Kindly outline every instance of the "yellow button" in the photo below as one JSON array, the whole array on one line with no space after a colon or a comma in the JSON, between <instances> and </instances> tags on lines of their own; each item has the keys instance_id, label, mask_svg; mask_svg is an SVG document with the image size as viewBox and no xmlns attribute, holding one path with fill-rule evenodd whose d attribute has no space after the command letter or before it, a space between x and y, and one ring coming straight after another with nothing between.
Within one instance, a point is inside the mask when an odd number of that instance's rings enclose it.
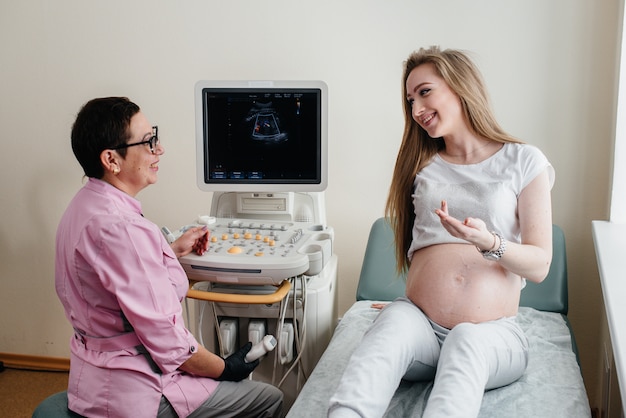
<instances>
[{"instance_id":1,"label":"yellow button","mask_svg":"<svg viewBox=\"0 0 626 418\"><path fill-rule=\"evenodd\" d=\"M254 256L260 257L264 255L264 253L262 252L258 252L254 254L256 255Z\"/></svg>"},{"instance_id":2,"label":"yellow button","mask_svg":"<svg viewBox=\"0 0 626 418\"><path fill-rule=\"evenodd\" d=\"M252 236L251 233L245 233L244 235L244 239L251 239Z\"/></svg>"},{"instance_id":3,"label":"yellow button","mask_svg":"<svg viewBox=\"0 0 626 418\"><path fill-rule=\"evenodd\" d=\"M211 236L211 242L215 243L216 242L218 241L218 238L215 236Z\"/></svg>"},{"instance_id":4,"label":"yellow button","mask_svg":"<svg viewBox=\"0 0 626 418\"><path fill-rule=\"evenodd\" d=\"M234 233L233 236L233 238L238 239L240 238L240 234L238 233Z\"/></svg>"},{"instance_id":5,"label":"yellow button","mask_svg":"<svg viewBox=\"0 0 626 418\"><path fill-rule=\"evenodd\" d=\"M230 248L227 251L232 254L238 254L242 252L244 250L241 247L235 246Z\"/></svg>"},{"instance_id":6,"label":"yellow button","mask_svg":"<svg viewBox=\"0 0 626 418\"><path fill-rule=\"evenodd\" d=\"M222 240L228 240L228 234L222 234Z\"/></svg>"},{"instance_id":7,"label":"yellow button","mask_svg":"<svg viewBox=\"0 0 626 418\"><path fill-rule=\"evenodd\" d=\"M255 240L261 240L262 236L260 234L256 234L255 236Z\"/></svg>"}]
</instances>

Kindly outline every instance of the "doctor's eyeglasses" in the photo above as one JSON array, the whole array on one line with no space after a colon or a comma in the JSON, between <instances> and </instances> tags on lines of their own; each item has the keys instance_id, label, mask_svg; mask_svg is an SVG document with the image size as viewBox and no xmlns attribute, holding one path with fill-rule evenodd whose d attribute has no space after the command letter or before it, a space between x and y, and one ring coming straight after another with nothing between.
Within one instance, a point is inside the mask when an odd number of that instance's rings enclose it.
<instances>
[{"instance_id":1,"label":"doctor's eyeglasses","mask_svg":"<svg viewBox=\"0 0 626 418\"><path fill-rule=\"evenodd\" d=\"M156 154L156 148L159 143L158 132L158 126L153 126L152 128L153 132L151 137L147 140L135 143L123 144L109 149L116 150L138 145L149 144L150 150L152 154Z\"/></svg>"}]
</instances>

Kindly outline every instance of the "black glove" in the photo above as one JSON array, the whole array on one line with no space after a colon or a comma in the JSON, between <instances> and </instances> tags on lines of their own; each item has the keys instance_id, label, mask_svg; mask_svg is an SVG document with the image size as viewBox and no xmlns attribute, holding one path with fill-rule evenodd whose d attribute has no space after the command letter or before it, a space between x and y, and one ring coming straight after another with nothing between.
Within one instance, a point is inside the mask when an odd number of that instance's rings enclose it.
<instances>
[{"instance_id":1,"label":"black glove","mask_svg":"<svg viewBox=\"0 0 626 418\"><path fill-rule=\"evenodd\" d=\"M237 382L247 378L250 374L259 364L259 359L249 363L245 363L245 357L252 347L252 343L248 342L247 344L225 359L225 366L224 370L217 380L222 381L233 381Z\"/></svg>"}]
</instances>

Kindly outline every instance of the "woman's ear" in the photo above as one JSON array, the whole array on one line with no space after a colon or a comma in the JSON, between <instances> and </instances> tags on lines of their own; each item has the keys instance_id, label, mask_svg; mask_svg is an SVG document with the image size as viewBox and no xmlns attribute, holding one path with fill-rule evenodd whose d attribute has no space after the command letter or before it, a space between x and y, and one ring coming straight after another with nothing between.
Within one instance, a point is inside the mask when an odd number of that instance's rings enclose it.
<instances>
[{"instance_id":1,"label":"woman's ear","mask_svg":"<svg viewBox=\"0 0 626 418\"><path fill-rule=\"evenodd\" d=\"M116 175L120 172L121 168L119 162L119 154L112 150L106 149L101 152L100 157L101 162L103 166L105 172L109 172Z\"/></svg>"}]
</instances>

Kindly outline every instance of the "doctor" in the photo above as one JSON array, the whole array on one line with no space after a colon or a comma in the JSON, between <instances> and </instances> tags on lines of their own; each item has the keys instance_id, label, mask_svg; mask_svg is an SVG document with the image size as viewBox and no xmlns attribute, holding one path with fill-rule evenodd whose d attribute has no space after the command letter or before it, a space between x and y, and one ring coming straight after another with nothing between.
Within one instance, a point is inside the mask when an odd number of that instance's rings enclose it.
<instances>
[{"instance_id":1,"label":"doctor","mask_svg":"<svg viewBox=\"0 0 626 418\"><path fill-rule=\"evenodd\" d=\"M259 363L245 363L244 358L251 347L250 343L225 360L201 346L184 324L181 303L188 288L188 280L177 258L192 251L201 254L208 248L208 232L201 228L192 228L170 246L156 225L143 217L141 203L135 198L140 191L157 181L160 160L164 153L157 130L135 104L126 98L112 97L91 100L80 110L73 127L71 137L72 149L88 180L70 203L60 222L57 233L55 274L56 290L75 333L70 343L71 357L68 396L69 409L79 414L94 417L276 417L281 415L283 394L271 385L245 379Z\"/></svg>"}]
</instances>

